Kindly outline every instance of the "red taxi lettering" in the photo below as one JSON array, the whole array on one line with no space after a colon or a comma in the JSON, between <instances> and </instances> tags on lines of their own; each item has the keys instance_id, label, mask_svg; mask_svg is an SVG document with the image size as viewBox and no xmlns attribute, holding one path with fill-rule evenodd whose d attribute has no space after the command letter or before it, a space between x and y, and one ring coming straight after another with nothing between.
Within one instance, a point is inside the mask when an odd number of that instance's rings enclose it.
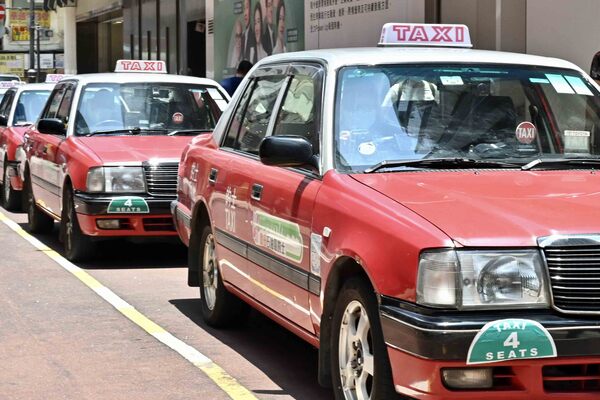
<instances>
[{"instance_id":1,"label":"red taxi lettering","mask_svg":"<svg viewBox=\"0 0 600 400\"><path fill-rule=\"evenodd\" d=\"M409 40L414 41L424 41L422 42L428 41L428 37L427 33L423 27L421 26L415 26L412 32Z\"/></svg>"},{"instance_id":2,"label":"red taxi lettering","mask_svg":"<svg viewBox=\"0 0 600 400\"><path fill-rule=\"evenodd\" d=\"M131 70L140 71L142 70L142 68L139 62L136 61L131 64Z\"/></svg>"},{"instance_id":3,"label":"red taxi lettering","mask_svg":"<svg viewBox=\"0 0 600 400\"><path fill-rule=\"evenodd\" d=\"M121 61L122 65L122 69L125 70L129 70L132 63L131 61Z\"/></svg>"},{"instance_id":4,"label":"red taxi lettering","mask_svg":"<svg viewBox=\"0 0 600 400\"><path fill-rule=\"evenodd\" d=\"M395 25L394 24L393 29L397 34L397 40L400 41L405 41L406 39L406 33L410 30L410 26L402 25Z\"/></svg>"},{"instance_id":5,"label":"red taxi lettering","mask_svg":"<svg viewBox=\"0 0 600 400\"><path fill-rule=\"evenodd\" d=\"M452 27L448 26L434 26L433 29L436 33L434 37L433 36L432 41L441 42L451 42L452 40L449 35L450 30L451 31Z\"/></svg>"},{"instance_id":6,"label":"red taxi lettering","mask_svg":"<svg viewBox=\"0 0 600 400\"><path fill-rule=\"evenodd\" d=\"M144 71L156 71L155 66L155 64L151 62L145 62L144 69Z\"/></svg>"}]
</instances>

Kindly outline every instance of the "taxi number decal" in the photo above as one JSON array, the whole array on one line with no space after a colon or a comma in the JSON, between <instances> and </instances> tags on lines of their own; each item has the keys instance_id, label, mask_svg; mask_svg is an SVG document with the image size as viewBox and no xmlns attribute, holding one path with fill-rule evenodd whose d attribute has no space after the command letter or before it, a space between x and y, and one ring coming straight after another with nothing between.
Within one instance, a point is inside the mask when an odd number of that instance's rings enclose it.
<instances>
[{"instance_id":1,"label":"taxi number decal","mask_svg":"<svg viewBox=\"0 0 600 400\"><path fill-rule=\"evenodd\" d=\"M131 196L124 197L117 197L112 199L108 207L107 212L108 213L132 214L137 213L149 213L149 207L147 203L144 198Z\"/></svg>"},{"instance_id":2,"label":"taxi number decal","mask_svg":"<svg viewBox=\"0 0 600 400\"><path fill-rule=\"evenodd\" d=\"M540 324L536 321L523 319L505 319L489 322L483 327L472 341L467 358L467 364L482 364L512 360L557 357L555 342L549 332Z\"/></svg>"},{"instance_id":3,"label":"taxi number decal","mask_svg":"<svg viewBox=\"0 0 600 400\"><path fill-rule=\"evenodd\" d=\"M535 140L537 135L537 131L536 127L532 123L528 121L524 121L517 126L515 133L515 135L518 141L523 144L531 144Z\"/></svg>"},{"instance_id":4,"label":"taxi number decal","mask_svg":"<svg viewBox=\"0 0 600 400\"><path fill-rule=\"evenodd\" d=\"M179 124L183 123L184 119L184 115L180 112L177 112L172 115L172 119L173 123L178 124Z\"/></svg>"},{"instance_id":5,"label":"taxi number decal","mask_svg":"<svg viewBox=\"0 0 600 400\"><path fill-rule=\"evenodd\" d=\"M253 214L252 226L253 234L253 239L256 245L266 248L283 257L298 263L302 262L303 254L303 241L298 224L258 211Z\"/></svg>"}]
</instances>

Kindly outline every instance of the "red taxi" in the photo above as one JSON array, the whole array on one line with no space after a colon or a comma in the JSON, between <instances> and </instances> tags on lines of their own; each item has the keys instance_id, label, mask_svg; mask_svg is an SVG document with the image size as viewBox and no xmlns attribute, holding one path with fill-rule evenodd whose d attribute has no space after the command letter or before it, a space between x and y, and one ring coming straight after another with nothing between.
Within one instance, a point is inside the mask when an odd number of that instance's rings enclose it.
<instances>
[{"instance_id":1,"label":"red taxi","mask_svg":"<svg viewBox=\"0 0 600 400\"><path fill-rule=\"evenodd\" d=\"M51 231L54 220L60 221L60 236L64 243L66 257L71 260L80 260L91 255L96 239L106 237L129 237L172 236L176 235L169 209L170 202L175 198L178 162L182 150L194 134L212 131L229 98L217 83L207 79L164 74L165 64L161 61L120 60L117 64L116 73L81 75L66 78L57 83L35 127L26 136L24 146L26 157L20 168L25 187L29 229L34 232Z\"/></svg>"},{"instance_id":2,"label":"red taxi","mask_svg":"<svg viewBox=\"0 0 600 400\"><path fill-rule=\"evenodd\" d=\"M0 195L1 203L5 209L13 211L19 210L21 206L22 181L18 173L19 164L23 156L22 146L24 134L37 120L54 85L49 83L21 85L8 89L0 103L0 180L2 187L2 191Z\"/></svg>"},{"instance_id":3,"label":"red taxi","mask_svg":"<svg viewBox=\"0 0 600 400\"><path fill-rule=\"evenodd\" d=\"M180 238L189 245L189 286L200 286L202 316L209 325L220 326L238 323L250 304L319 349L319 382L333 387L336 399L390 399L398 394L418 399L597 399L600 395L600 179L600 92L582 70L567 61L529 55L472 50L466 26L446 25L386 24L379 48L318 50L278 55L261 60L244 80L212 135L197 136L184 151L179 170L178 199L172 208Z\"/></svg>"}]
</instances>

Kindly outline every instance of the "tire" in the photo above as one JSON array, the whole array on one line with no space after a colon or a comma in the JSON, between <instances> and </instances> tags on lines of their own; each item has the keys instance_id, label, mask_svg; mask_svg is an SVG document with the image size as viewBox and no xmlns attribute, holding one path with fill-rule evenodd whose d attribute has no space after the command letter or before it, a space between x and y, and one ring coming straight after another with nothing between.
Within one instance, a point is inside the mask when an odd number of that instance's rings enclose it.
<instances>
[{"instance_id":1,"label":"tire","mask_svg":"<svg viewBox=\"0 0 600 400\"><path fill-rule=\"evenodd\" d=\"M199 283L201 306L201 313L204 320L208 325L218 328L224 328L242 325L245 321L249 311L249 306L241 300L226 290L223 284L220 274L217 260L214 235L210 226L206 226L202 229L198 248L194 250L199 252L197 269L199 277Z\"/></svg>"},{"instance_id":2,"label":"tire","mask_svg":"<svg viewBox=\"0 0 600 400\"><path fill-rule=\"evenodd\" d=\"M85 235L81 230L76 214L72 192L69 187L65 192L65 196L63 202L63 209L61 221L61 231L64 235L64 247L65 257L72 262L87 260L93 253L95 249L95 244L90 236Z\"/></svg>"},{"instance_id":3,"label":"tire","mask_svg":"<svg viewBox=\"0 0 600 400\"><path fill-rule=\"evenodd\" d=\"M2 205L6 210L11 211L21 211L21 192L12 189L10 182L10 178L8 175L8 164L5 160L4 165L4 172L2 192L1 199L2 197Z\"/></svg>"},{"instance_id":4,"label":"tire","mask_svg":"<svg viewBox=\"0 0 600 400\"><path fill-rule=\"evenodd\" d=\"M33 233L49 233L53 230L54 224L54 219L39 209L36 204L31 184L31 177L25 181L25 209L27 213L29 231Z\"/></svg>"},{"instance_id":5,"label":"tire","mask_svg":"<svg viewBox=\"0 0 600 400\"><path fill-rule=\"evenodd\" d=\"M381 399L396 399L400 398L394 389L389 359L383 337L376 298L374 291L363 279L353 278L346 282L342 288L334 310L331 343L331 366L334 394L336 400Z\"/></svg>"}]
</instances>

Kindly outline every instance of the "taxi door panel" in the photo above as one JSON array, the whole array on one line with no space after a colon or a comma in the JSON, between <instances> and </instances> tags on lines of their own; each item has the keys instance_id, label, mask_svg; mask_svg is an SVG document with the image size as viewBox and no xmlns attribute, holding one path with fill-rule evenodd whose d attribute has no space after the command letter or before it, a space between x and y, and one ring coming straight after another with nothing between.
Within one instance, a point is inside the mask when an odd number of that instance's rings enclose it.
<instances>
[{"instance_id":1,"label":"taxi door panel","mask_svg":"<svg viewBox=\"0 0 600 400\"><path fill-rule=\"evenodd\" d=\"M34 195L37 203L48 211L56 216L60 216L61 208L60 200L61 194L61 171L57 159L60 144L64 139L64 137L54 135L38 134L33 144L34 148L30 163L30 167L32 179Z\"/></svg>"}]
</instances>

